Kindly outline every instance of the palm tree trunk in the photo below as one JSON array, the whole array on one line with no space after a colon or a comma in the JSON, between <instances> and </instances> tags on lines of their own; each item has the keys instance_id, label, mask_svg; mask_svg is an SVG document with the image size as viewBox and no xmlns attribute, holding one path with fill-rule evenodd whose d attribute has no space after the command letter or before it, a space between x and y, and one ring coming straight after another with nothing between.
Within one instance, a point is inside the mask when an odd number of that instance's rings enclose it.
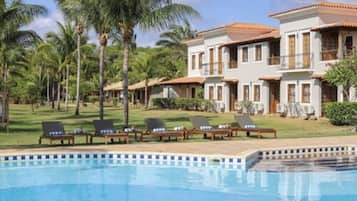
<instances>
[{"instance_id":1,"label":"palm tree trunk","mask_svg":"<svg viewBox=\"0 0 357 201\"><path fill-rule=\"evenodd\" d=\"M103 90L104 84L104 56L105 46L103 45L100 46L99 67L99 114L100 120L103 120L104 118L104 103L103 105L104 99L104 94Z\"/></svg>"},{"instance_id":2,"label":"palm tree trunk","mask_svg":"<svg viewBox=\"0 0 357 201\"><path fill-rule=\"evenodd\" d=\"M61 87L60 80L57 84L57 111L60 111L60 104L61 98L60 100L61 96Z\"/></svg>"},{"instance_id":3,"label":"palm tree trunk","mask_svg":"<svg viewBox=\"0 0 357 201\"><path fill-rule=\"evenodd\" d=\"M3 64L2 67L3 67L2 71L3 75L3 89L2 106L2 115L1 122L4 127L7 127L8 117L8 100L7 83L7 64Z\"/></svg>"},{"instance_id":4,"label":"palm tree trunk","mask_svg":"<svg viewBox=\"0 0 357 201\"><path fill-rule=\"evenodd\" d=\"M47 71L47 103L50 104L50 81L48 69Z\"/></svg>"},{"instance_id":5,"label":"palm tree trunk","mask_svg":"<svg viewBox=\"0 0 357 201\"><path fill-rule=\"evenodd\" d=\"M52 87L51 98L51 102L52 108L54 111L55 107L55 82L53 78L52 81Z\"/></svg>"},{"instance_id":6,"label":"palm tree trunk","mask_svg":"<svg viewBox=\"0 0 357 201\"><path fill-rule=\"evenodd\" d=\"M42 105L43 101L42 100L42 88L43 90L42 83L42 65L40 65L39 68L39 81L38 85L39 83L39 88L40 94L38 98L40 99L38 100L40 105Z\"/></svg>"},{"instance_id":7,"label":"palm tree trunk","mask_svg":"<svg viewBox=\"0 0 357 201\"><path fill-rule=\"evenodd\" d=\"M147 111L148 107L148 79L145 79L145 101L144 99L145 103L144 101L145 105L145 108Z\"/></svg>"},{"instance_id":8,"label":"palm tree trunk","mask_svg":"<svg viewBox=\"0 0 357 201\"><path fill-rule=\"evenodd\" d=\"M129 109L128 90L128 74L129 56L129 52L131 40L128 40L128 38L125 38L123 44L124 42L124 51L123 70L123 97L124 115L124 127L128 127L129 119Z\"/></svg>"},{"instance_id":9,"label":"palm tree trunk","mask_svg":"<svg viewBox=\"0 0 357 201\"><path fill-rule=\"evenodd\" d=\"M81 52L80 48L81 44L81 34L77 34L77 72L76 89L76 104L75 115L77 116L79 115L80 99L80 78L81 60Z\"/></svg>"},{"instance_id":10,"label":"palm tree trunk","mask_svg":"<svg viewBox=\"0 0 357 201\"><path fill-rule=\"evenodd\" d=\"M66 67L66 79L65 94L65 111L68 112L68 103L69 87L69 64L67 64Z\"/></svg>"}]
</instances>

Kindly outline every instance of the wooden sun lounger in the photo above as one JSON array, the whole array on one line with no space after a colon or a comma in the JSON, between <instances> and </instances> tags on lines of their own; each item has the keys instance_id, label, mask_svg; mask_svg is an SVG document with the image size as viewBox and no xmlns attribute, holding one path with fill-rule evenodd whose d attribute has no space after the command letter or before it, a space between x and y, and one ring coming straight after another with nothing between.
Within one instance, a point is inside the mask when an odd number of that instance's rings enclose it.
<instances>
[{"instance_id":1,"label":"wooden sun lounger","mask_svg":"<svg viewBox=\"0 0 357 201\"><path fill-rule=\"evenodd\" d=\"M61 141L62 144L65 140L66 142L67 140L68 144L73 144L75 143L75 139L73 135L66 135L65 132L62 122L54 121L52 122L42 122L43 133L41 137L40 135L39 142L40 145L42 143L42 139L48 139L52 145L53 141ZM58 135L52 134L56 132L60 132L62 134L56 134Z\"/></svg>"},{"instance_id":2,"label":"wooden sun lounger","mask_svg":"<svg viewBox=\"0 0 357 201\"><path fill-rule=\"evenodd\" d=\"M161 142L164 138L166 138L170 140L171 138L175 138L178 140L184 140L185 136L185 130L176 130L178 131L172 130L168 130L163 120L156 118L147 118L149 119L145 119L145 122L147 130L146 131L141 133L140 141L143 141L144 136L149 136L158 137ZM162 128L166 130L162 131L154 132L155 129L160 129Z\"/></svg>"},{"instance_id":3,"label":"wooden sun lounger","mask_svg":"<svg viewBox=\"0 0 357 201\"><path fill-rule=\"evenodd\" d=\"M234 117L238 126L238 127L231 127L232 133L238 133L239 131L246 132L248 137L250 134L251 133L257 133L258 138L262 138L264 134L273 134L273 138L277 138L277 132L275 129L269 128L259 128L252 120L249 116L245 115L240 115L242 116L235 115Z\"/></svg>"},{"instance_id":4,"label":"wooden sun lounger","mask_svg":"<svg viewBox=\"0 0 357 201\"><path fill-rule=\"evenodd\" d=\"M215 140L216 137L226 137L231 135L231 131L230 128L225 128L219 129L221 128L215 128L209 124L209 123L206 117L200 116L192 116L194 117L190 117L191 122L193 126L193 129L189 131L190 135L197 134L201 134L205 137L209 137L212 139L210 140ZM206 130L201 128L206 126L208 127L212 127L213 128Z\"/></svg>"},{"instance_id":5,"label":"wooden sun lounger","mask_svg":"<svg viewBox=\"0 0 357 201\"><path fill-rule=\"evenodd\" d=\"M126 132L117 132L112 121L108 120L94 120L93 123L95 130L94 134L90 135L90 141L91 145L93 142L93 138L103 138L106 145L108 142L108 140L112 140L113 142L116 138L119 142L123 139L128 145L129 141L129 134ZM113 132L109 134L105 134L101 132L103 131L109 131L109 130Z\"/></svg>"}]
</instances>

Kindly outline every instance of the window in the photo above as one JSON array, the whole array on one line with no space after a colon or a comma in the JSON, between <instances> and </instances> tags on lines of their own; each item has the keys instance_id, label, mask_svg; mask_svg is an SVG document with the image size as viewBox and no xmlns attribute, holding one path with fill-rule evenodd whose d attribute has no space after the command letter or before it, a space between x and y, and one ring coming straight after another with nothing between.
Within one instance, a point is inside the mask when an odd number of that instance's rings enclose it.
<instances>
[{"instance_id":1,"label":"window","mask_svg":"<svg viewBox=\"0 0 357 201\"><path fill-rule=\"evenodd\" d=\"M191 88L191 98L196 98L196 88Z\"/></svg>"},{"instance_id":2,"label":"window","mask_svg":"<svg viewBox=\"0 0 357 201\"><path fill-rule=\"evenodd\" d=\"M218 101L222 101L222 86L218 86L217 89L217 99Z\"/></svg>"},{"instance_id":3,"label":"window","mask_svg":"<svg viewBox=\"0 0 357 201\"><path fill-rule=\"evenodd\" d=\"M322 49L321 58L323 61L328 60L333 60L337 59L338 45L338 32L325 32L327 33L322 33L321 42L322 44L321 51Z\"/></svg>"},{"instance_id":4,"label":"window","mask_svg":"<svg viewBox=\"0 0 357 201\"><path fill-rule=\"evenodd\" d=\"M304 103L310 103L310 96L311 98L310 89L311 89L310 84L302 84L302 98L301 102Z\"/></svg>"},{"instance_id":5,"label":"window","mask_svg":"<svg viewBox=\"0 0 357 201\"><path fill-rule=\"evenodd\" d=\"M271 65L276 65L280 64L280 42L278 39L277 41L273 41L269 43L269 59L268 64Z\"/></svg>"},{"instance_id":6,"label":"window","mask_svg":"<svg viewBox=\"0 0 357 201\"><path fill-rule=\"evenodd\" d=\"M353 52L353 36L346 36L345 41L344 56L352 56Z\"/></svg>"},{"instance_id":7,"label":"window","mask_svg":"<svg viewBox=\"0 0 357 201\"><path fill-rule=\"evenodd\" d=\"M255 61L262 61L262 45L256 45L255 48Z\"/></svg>"},{"instance_id":8,"label":"window","mask_svg":"<svg viewBox=\"0 0 357 201\"><path fill-rule=\"evenodd\" d=\"M289 69L294 69L296 64L296 36L294 35L289 35L288 38L288 54L289 52L288 59L288 65Z\"/></svg>"},{"instance_id":9,"label":"window","mask_svg":"<svg viewBox=\"0 0 357 201\"><path fill-rule=\"evenodd\" d=\"M204 54L202 51L199 55L199 69L202 69L203 63L203 58Z\"/></svg>"},{"instance_id":10,"label":"window","mask_svg":"<svg viewBox=\"0 0 357 201\"><path fill-rule=\"evenodd\" d=\"M222 57L223 49L221 46L218 50L218 73L221 74L222 74L223 68Z\"/></svg>"},{"instance_id":11,"label":"window","mask_svg":"<svg viewBox=\"0 0 357 201\"><path fill-rule=\"evenodd\" d=\"M211 86L209 88L209 95L208 99L211 100L213 100L214 88L215 87Z\"/></svg>"},{"instance_id":12,"label":"window","mask_svg":"<svg viewBox=\"0 0 357 201\"><path fill-rule=\"evenodd\" d=\"M310 53L311 55L310 48L310 34L309 32L307 33L303 33L303 68L309 68L310 66L311 59L310 58Z\"/></svg>"},{"instance_id":13,"label":"window","mask_svg":"<svg viewBox=\"0 0 357 201\"><path fill-rule=\"evenodd\" d=\"M245 101L249 101L249 85L245 85L244 87L243 85L243 100Z\"/></svg>"},{"instance_id":14,"label":"window","mask_svg":"<svg viewBox=\"0 0 357 201\"><path fill-rule=\"evenodd\" d=\"M295 103L296 99L296 85L294 84L288 84L288 103Z\"/></svg>"},{"instance_id":15,"label":"window","mask_svg":"<svg viewBox=\"0 0 357 201\"><path fill-rule=\"evenodd\" d=\"M242 47L242 62L244 63L248 62L248 47L244 47L243 49Z\"/></svg>"},{"instance_id":16,"label":"window","mask_svg":"<svg viewBox=\"0 0 357 201\"><path fill-rule=\"evenodd\" d=\"M192 65L191 63L192 67L192 70L195 70L196 66L196 55L192 55Z\"/></svg>"},{"instance_id":17,"label":"window","mask_svg":"<svg viewBox=\"0 0 357 201\"><path fill-rule=\"evenodd\" d=\"M260 85L254 85L254 102L260 102Z\"/></svg>"},{"instance_id":18,"label":"window","mask_svg":"<svg viewBox=\"0 0 357 201\"><path fill-rule=\"evenodd\" d=\"M237 46L233 47L230 47L229 50L229 54L230 58L229 63L229 68L234 69L232 68L237 68L238 66L238 50Z\"/></svg>"}]
</instances>

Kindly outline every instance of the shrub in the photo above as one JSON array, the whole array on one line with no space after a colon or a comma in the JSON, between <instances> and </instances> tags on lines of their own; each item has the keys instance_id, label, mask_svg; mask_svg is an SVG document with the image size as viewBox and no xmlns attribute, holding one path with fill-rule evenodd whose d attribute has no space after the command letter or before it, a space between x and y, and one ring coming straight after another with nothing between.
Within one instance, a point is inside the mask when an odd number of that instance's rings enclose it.
<instances>
[{"instance_id":1,"label":"shrub","mask_svg":"<svg viewBox=\"0 0 357 201\"><path fill-rule=\"evenodd\" d=\"M210 101L202 99L188 98L155 98L153 99L152 100L153 106L158 108L165 109L178 109L182 110L199 111L209 111L213 110L214 106L213 105Z\"/></svg>"},{"instance_id":2,"label":"shrub","mask_svg":"<svg viewBox=\"0 0 357 201\"><path fill-rule=\"evenodd\" d=\"M324 106L324 111L327 117L333 125L351 125L357 123L357 103L343 102L345 103L326 103Z\"/></svg>"}]
</instances>

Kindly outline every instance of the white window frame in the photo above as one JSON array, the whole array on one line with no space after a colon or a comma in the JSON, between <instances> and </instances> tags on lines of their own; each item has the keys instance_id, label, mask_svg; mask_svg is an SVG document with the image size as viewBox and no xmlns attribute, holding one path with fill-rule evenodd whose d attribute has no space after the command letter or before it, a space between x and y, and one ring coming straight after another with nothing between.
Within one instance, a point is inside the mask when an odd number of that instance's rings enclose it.
<instances>
[{"instance_id":1,"label":"white window frame","mask_svg":"<svg viewBox=\"0 0 357 201\"><path fill-rule=\"evenodd\" d=\"M252 93L253 91L252 96L252 102L257 103L261 103L262 101L262 83L253 83L252 86ZM255 98L255 86L259 86L260 87L259 94L260 100L258 102L254 100Z\"/></svg>"},{"instance_id":2,"label":"white window frame","mask_svg":"<svg viewBox=\"0 0 357 201\"><path fill-rule=\"evenodd\" d=\"M299 101L298 86L299 88L297 81L289 81L285 83L285 94L286 92L285 100L288 105L289 103L289 90L288 86L292 84L296 85L295 86L295 103L301 102Z\"/></svg>"},{"instance_id":3,"label":"white window frame","mask_svg":"<svg viewBox=\"0 0 357 201\"><path fill-rule=\"evenodd\" d=\"M244 45L246 46L241 46L240 50L241 48L241 53L240 60L241 64L248 64L249 62L249 54L250 56L249 51L250 50L249 45ZM243 60L243 56L244 48L247 48L247 60L245 63Z\"/></svg>"},{"instance_id":4,"label":"white window frame","mask_svg":"<svg viewBox=\"0 0 357 201\"><path fill-rule=\"evenodd\" d=\"M313 86L311 81L301 81L299 84L300 93L299 96L300 96L299 99L300 101L299 102L303 105L311 105L312 103L312 88ZM310 86L310 98L309 103L304 103L302 102L303 94L303 84L309 84Z\"/></svg>"},{"instance_id":5,"label":"white window frame","mask_svg":"<svg viewBox=\"0 0 357 201\"><path fill-rule=\"evenodd\" d=\"M252 46L254 46L253 55L253 62L256 63L262 63L264 59L264 52L263 54L264 50L263 52L264 47L263 43L257 43ZM256 46L260 46L259 45L261 46L261 60L256 60Z\"/></svg>"},{"instance_id":6,"label":"white window frame","mask_svg":"<svg viewBox=\"0 0 357 201\"><path fill-rule=\"evenodd\" d=\"M249 101L253 100L250 98L252 97L251 93L252 95L251 91L252 93L251 84L249 83L242 83L241 87L242 95L242 99L240 100L245 101L244 99L244 95L245 91L244 93L244 87L247 86L249 87L248 101Z\"/></svg>"}]
</instances>

